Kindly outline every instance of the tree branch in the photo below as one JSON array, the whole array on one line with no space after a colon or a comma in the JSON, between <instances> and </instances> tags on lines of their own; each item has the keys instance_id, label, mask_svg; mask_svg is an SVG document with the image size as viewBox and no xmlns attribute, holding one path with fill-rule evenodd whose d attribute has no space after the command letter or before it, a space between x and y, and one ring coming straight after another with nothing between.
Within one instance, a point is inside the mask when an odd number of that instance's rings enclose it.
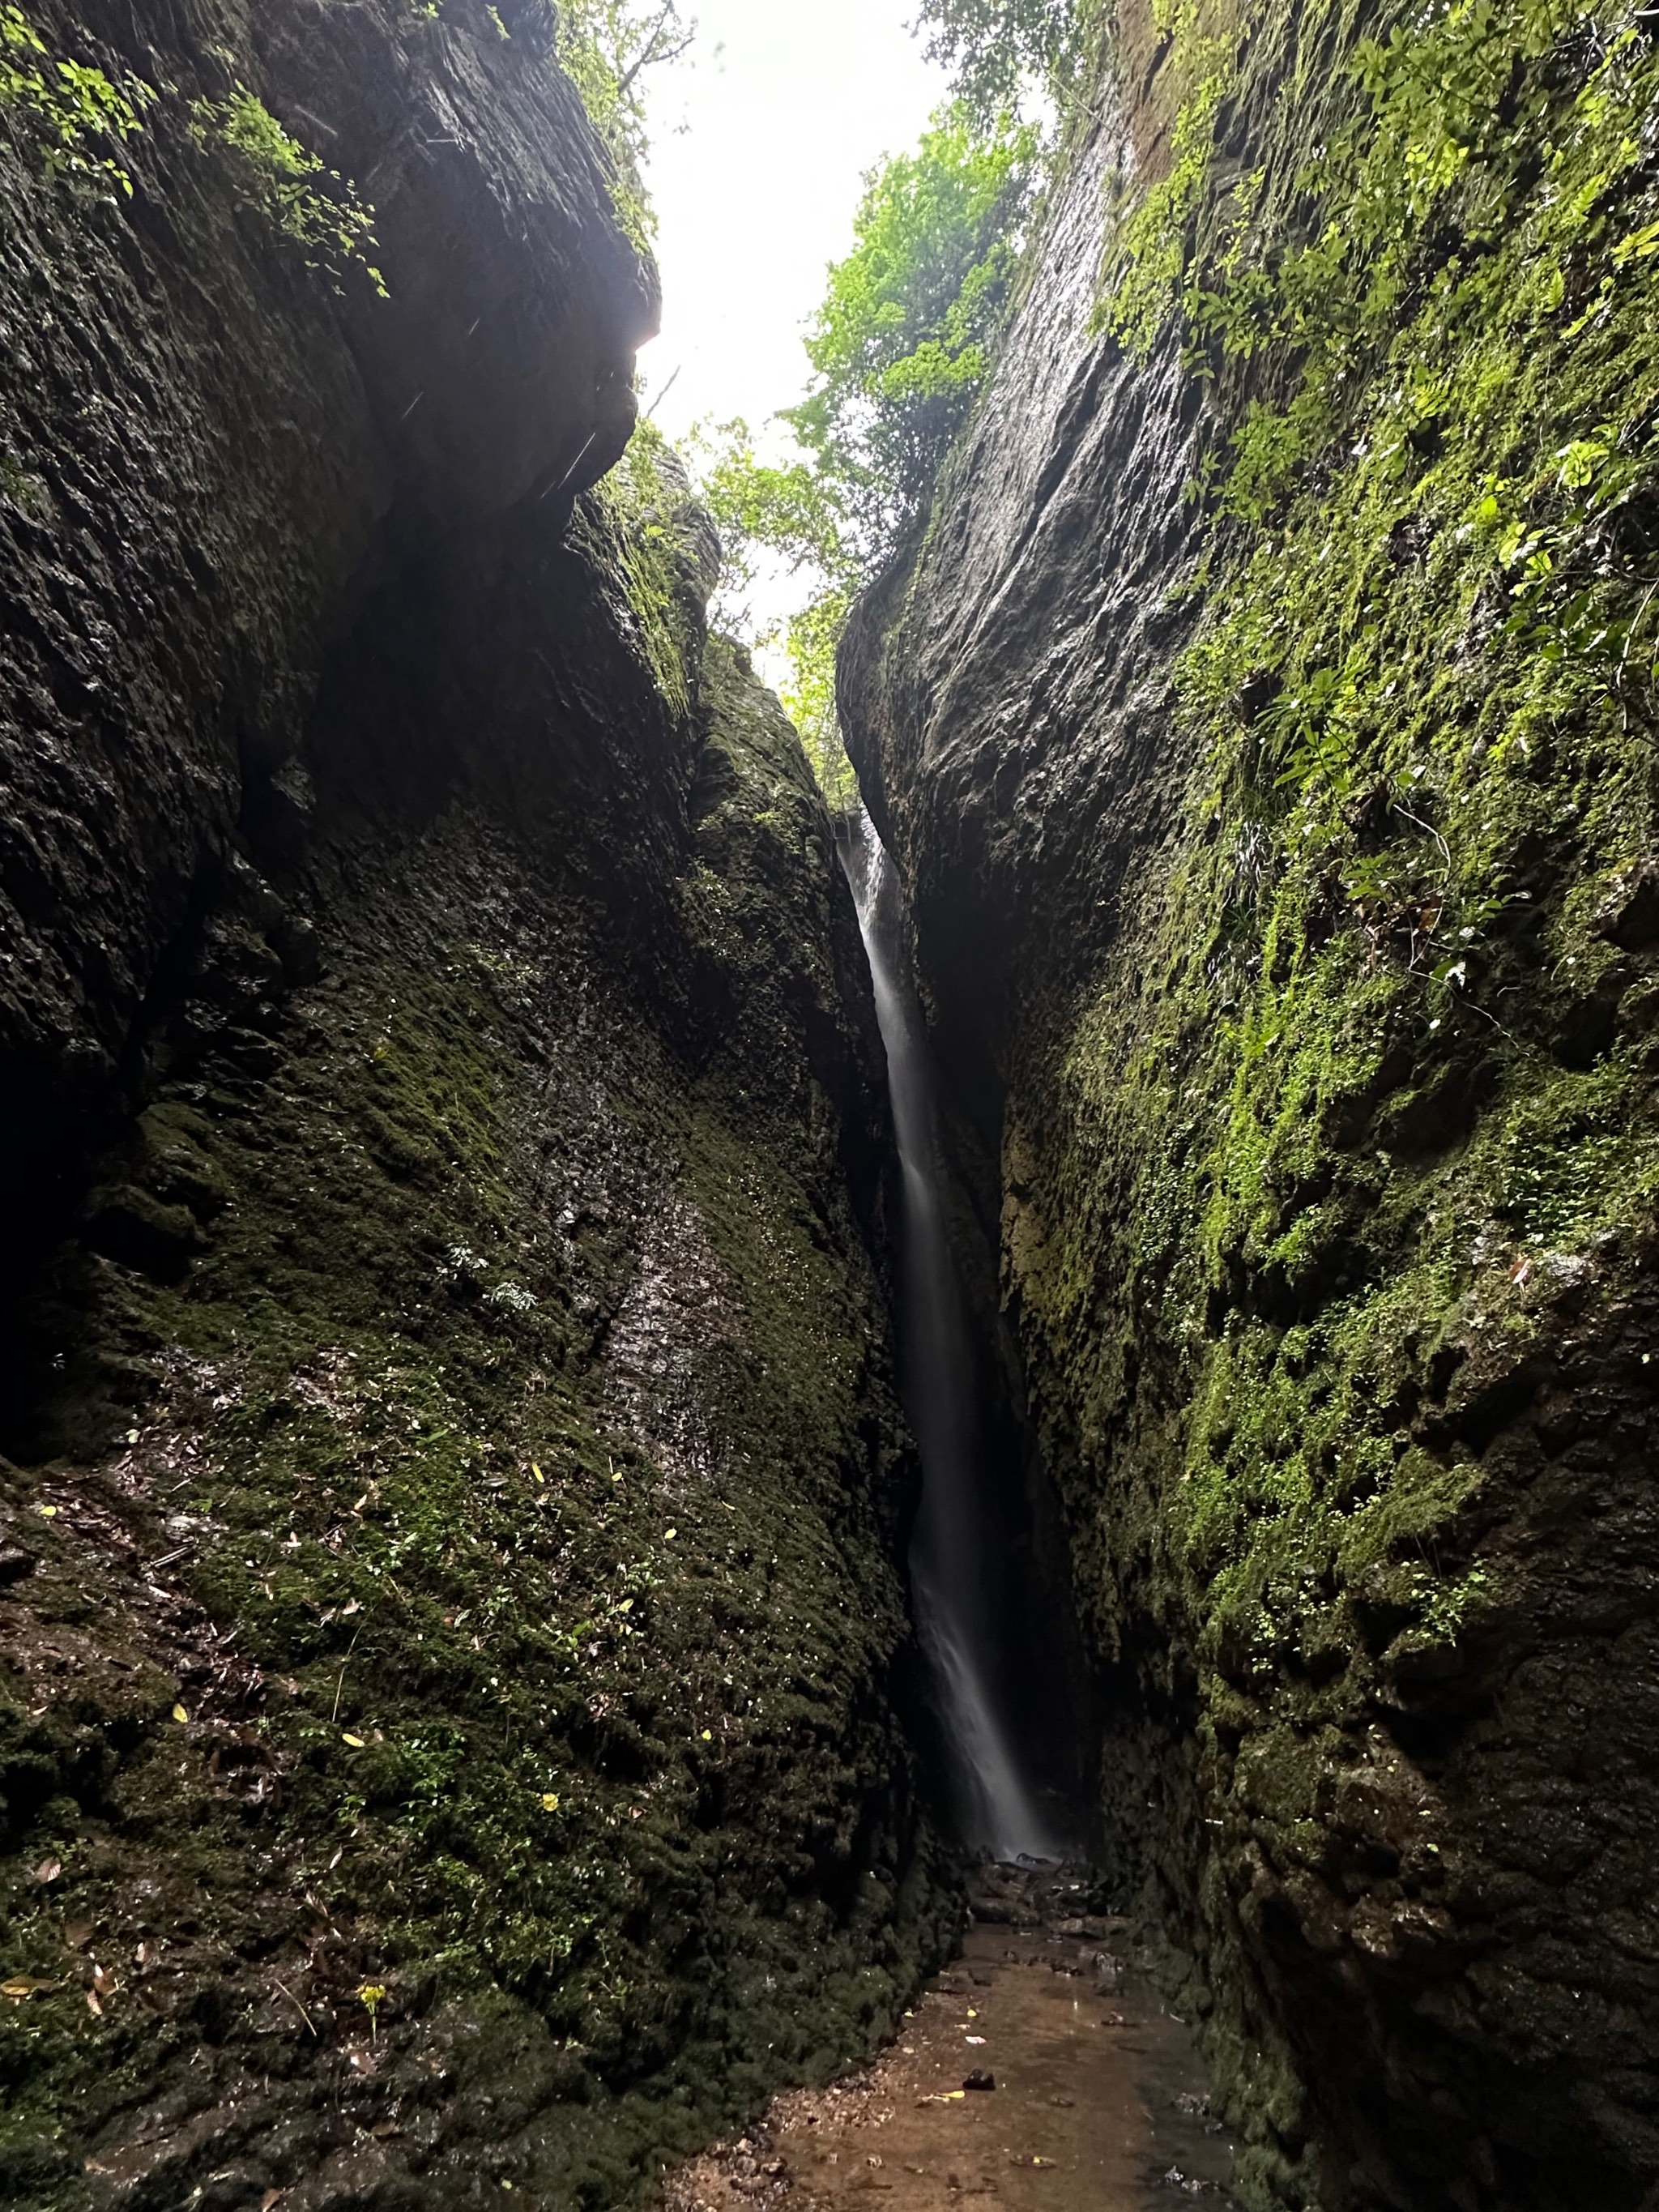
<instances>
[{"instance_id":1,"label":"tree branch","mask_svg":"<svg viewBox=\"0 0 1659 2212\"><path fill-rule=\"evenodd\" d=\"M677 19L677 0L666 0L642 42L633 62L617 81L617 99L624 100L644 69L681 58L695 42L696 25L683 29L677 43L664 40L664 33L672 19Z\"/></svg>"}]
</instances>

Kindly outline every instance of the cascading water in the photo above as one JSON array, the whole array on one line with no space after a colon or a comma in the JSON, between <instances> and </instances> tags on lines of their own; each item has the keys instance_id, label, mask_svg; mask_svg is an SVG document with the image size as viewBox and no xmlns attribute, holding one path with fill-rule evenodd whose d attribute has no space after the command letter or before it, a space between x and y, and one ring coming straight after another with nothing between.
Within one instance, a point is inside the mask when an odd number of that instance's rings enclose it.
<instances>
[{"instance_id":1,"label":"cascading water","mask_svg":"<svg viewBox=\"0 0 1659 2212\"><path fill-rule=\"evenodd\" d=\"M964 1840L1001 1858L1057 1856L1059 1850L1013 1746L995 1680L994 1625L1001 1608L996 1541L984 1513L978 1478L981 1455L973 1377L973 1352L961 1287L946 1229L929 1047L908 970L904 907L897 876L867 815L862 812L839 842L869 962L888 1074L903 1191L900 1334L908 1409L921 1454L924 1485L909 1559L918 1632L933 1674L939 1714L956 1771Z\"/></svg>"}]
</instances>

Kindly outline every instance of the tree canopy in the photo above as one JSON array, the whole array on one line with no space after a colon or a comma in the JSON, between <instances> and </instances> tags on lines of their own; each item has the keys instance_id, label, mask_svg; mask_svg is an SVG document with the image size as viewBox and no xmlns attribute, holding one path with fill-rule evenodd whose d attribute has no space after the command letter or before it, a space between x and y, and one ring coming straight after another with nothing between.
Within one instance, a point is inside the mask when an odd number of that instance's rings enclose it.
<instances>
[{"instance_id":1,"label":"tree canopy","mask_svg":"<svg viewBox=\"0 0 1659 2212\"><path fill-rule=\"evenodd\" d=\"M763 555L812 577L814 595L786 629L793 677L785 696L833 804L849 805L856 795L834 716L834 653L854 596L914 521L982 385L1013 281L1038 150L1036 131L1000 119L986 129L959 103L941 112L915 151L890 158L868 175L850 252L830 269L825 296L805 337L814 376L805 400L778 418L794 437L796 454L780 462L760 459L746 424L723 424L704 452L704 489L727 548L726 606L735 615L753 586Z\"/></svg>"},{"instance_id":2,"label":"tree canopy","mask_svg":"<svg viewBox=\"0 0 1659 2212\"><path fill-rule=\"evenodd\" d=\"M815 377L806 400L784 415L838 513L850 556L866 567L879 560L921 506L981 385L1013 277L1036 144L1033 131L1001 122L982 131L959 105L942 112L914 153L891 157L868 177L850 253L830 270L827 293L805 340Z\"/></svg>"},{"instance_id":3,"label":"tree canopy","mask_svg":"<svg viewBox=\"0 0 1659 2212\"><path fill-rule=\"evenodd\" d=\"M982 125L1000 116L1018 112L1030 88L1036 85L1062 107L1089 23L1097 11L1092 0L921 0L916 28L927 33L926 54L951 70L959 100Z\"/></svg>"}]
</instances>

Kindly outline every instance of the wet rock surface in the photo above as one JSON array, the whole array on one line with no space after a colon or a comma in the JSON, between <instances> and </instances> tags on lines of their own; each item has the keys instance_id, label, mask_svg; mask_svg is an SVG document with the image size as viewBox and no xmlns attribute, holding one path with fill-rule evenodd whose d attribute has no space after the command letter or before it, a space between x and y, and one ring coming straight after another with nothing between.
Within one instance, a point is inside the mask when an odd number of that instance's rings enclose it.
<instances>
[{"instance_id":1,"label":"wet rock surface","mask_svg":"<svg viewBox=\"0 0 1659 2212\"><path fill-rule=\"evenodd\" d=\"M1431 439L1375 509L1352 489L1419 328L1362 384L1348 427L1255 525L1205 505L1202 463L1224 481L1231 434L1273 379L1198 341L1184 370L1168 328L1141 357L1088 319L1114 218L1181 91L1143 52L1080 142L995 377L915 544L856 611L840 669L850 750L913 902L918 969L957 1114L954 1159L991 1252L982 1278L1018 1351L1028 1437L1064 1499L1076 1596L1100 1680L1099 1792L1109 1867L1196 1963L1191 1995L1239 2138L1249 2202L1395 2212L1551 2212L1652 2200L1659 2022L1652 1914L1656 1754L1653 1221L1644 1177L1656 1127L1650 951L1611 953L1653 842L1651 685L1539 700L1548 647L1516 645L1455 562L1475 493L1437 479ZM1357 98L1335 11L1272 7L1253 20L1228 82L1187 242L1229 234L1241 173L1271 210ZM1332 812L1329 872L1297 874L1319 777L1275 749L1321 654L1337 665L1359 631L1386 642L1352 722L1364 785ZM1514 415L1471 416L1469 467L1545 468L1610 368L1553 326L1515 349L1534 379ZM1442 1006L1406 928L1438 922L1477 820L1495 837L1468 895L1513 898L1501 927L1460 913L1445 956L1476 1003ZM1382 852L1434 885L1393 937L1359 887ZM1491 763L1534 712L1552 734L1500 816ZM1468 307L1468 344L1507 343L1507 309ZM1620 346L1644 345L1652 309L1633 287ZM1522 147L1504 241L1534 206ZM1239 656L1195 709L1218 636ZM1251 230L1261 268L1296 232ZM1137 11L1123 9L1119 53L1139 52Z\"/></svg>"},{"instance_id":2,"label":"wet rock surface","mask_svg":"<svg viewBox=\"0 0 1659 2212\"><path fill-rule=\"evenodd\" d=\"M27 1209L46 1163L83 1141L121 1077L146 998L214 895L214 877L239 827L304 804L298 752L330 636L373 550L508 507L560 477L593 432L614 459L603 396L655 325L655 282L617 227L603 157L568 81L504 42L483 7L431 21L398 0L363 7L200 5L151 14L92 3L37 10L52 49L133 90L143 124L118 149L130 188L53 183L26 127L4 149L9 224L0 276L10 343L0 380L0 443L5 451L0 736L6 785L0 1035L8 1059L6 1170ZM272 215L268 173L229 133L232 103L250 100L374 207L374 246L331 262Z\"/></svg>"},{"instance_id":3,"label":"wet rock surface","mask_svg":"<svg viewBox=\"0 0 1659 2212\"><path fill-rule=\"evenodd\" d=\"M851 904L800 744L740 653L706 636L713 537L673 457L644 437L601 484L632 413L617 399L655 303L569 83L490 9L295 5L40 11L62 51L162 88L130 143L132 201L54 186L8 135L7 312L21 328L49 302L64 343L3 372L6 473L3 1082L14 1222L0 1419L0 2197L54 2209L612 2203L787 2081L850 2063L891 2025L955 1920L905 1735L902 1552L915 1468L891 1376L887 1129L876 1027ZM331 270L273 222L215 119L245 92L373 203L388 299L355 263Z\"/></svg>"}]
</instances>

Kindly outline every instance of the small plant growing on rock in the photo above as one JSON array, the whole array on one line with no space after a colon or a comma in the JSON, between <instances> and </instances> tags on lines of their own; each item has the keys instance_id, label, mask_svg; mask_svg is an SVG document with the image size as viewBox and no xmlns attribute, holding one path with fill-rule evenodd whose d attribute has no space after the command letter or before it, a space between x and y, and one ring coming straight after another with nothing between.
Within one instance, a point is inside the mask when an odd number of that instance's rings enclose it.
<instances>
[{"instance_id":1,"label":"small plant growing on rock","mask_svg":"<svg viewBox=\"0 0 1659 2212\"><path fill-rule=\"evenodd\" d=\"M195 103L191 112L191 134L199 145L216 144L228 151L235 169L243 203L258 210L277 230L304 249L307 266L327 276L338 292L352 264L365 272L378 295L387 296L383 276L370 258L375 249L373 209L359 197L355 186L288 132L254 93L240 86L227 101Z\"/></svg>"},{"instance_id":2,"label":"small plant growing on rock","mask_svg":"<svg viewBox=\"0 0 1659 2212\"><path fill-rule=\"evenodd\" d=\"M143 128L142 110L155 100L154 90L138 79L118 87L100 68L75 60L53 59L21 6L0 3L0 107L19 111L44 141L47 178L67 177L83 185L115 187L130 198L133 189L131 177L112 155L90 152L88 142L101 138L120 143Z\"/></svg>"}]
</instances>

